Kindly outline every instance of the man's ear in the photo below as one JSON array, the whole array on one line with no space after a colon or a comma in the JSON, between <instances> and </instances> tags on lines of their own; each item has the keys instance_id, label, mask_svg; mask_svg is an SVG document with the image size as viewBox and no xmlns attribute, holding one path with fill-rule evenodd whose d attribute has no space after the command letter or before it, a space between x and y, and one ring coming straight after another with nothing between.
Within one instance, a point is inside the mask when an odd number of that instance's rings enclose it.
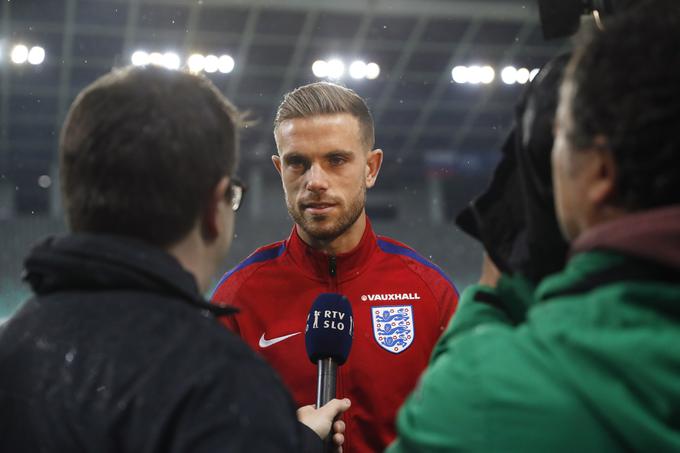
<instances>
[{"instance_id":1,"label":"man's ear","mask_svg":"<svg viewBox=\"0 0 680 453\"><path fill-rule=\"evenodd\" d=\"M380 149L376 149L369 152L367 158L365 175L366 187L370 188L374 186L377 179L378 174L382 164L383 158L383 151Z\"/></svg>"},{"instance_id":2,"label":"man's ear","mask_svg":"<svg viewBox=\"0 0 680 453\"><path fill-rule=\"evenodd\" d=\"M205 240L210 241L214 240L220 233L224 223L223 219L225 214L224 209L231 209L226 199L226 193L229 187L230 179L225 176L217 183L212 191L211 191L204 210L201 217L201 232Z\"/></svg>"},{"instance_id":3,"label":"man's ear","mask_svg":"<svg viewBox=\"0 0 680 453\"><path fill-rule=\"evenodd\" d=\"M618 175L618 171L614 157L606 139L604 136L599 135L594 138L591 174L591 183L587 192L588 200L597 205L601 205L613 201L616 195L616 184Z\"/></svg>"},{"instance_id":4,"label":"man's ear","mask_svg":"<svg viewBox=\"0 0 680 453\"><path fill-rule=\"evenodd\" d=\"M279 155L277 154L271 156L272 162L276 169L279 174L281 174L281 159Z\"/></svg>"}]
</instances>

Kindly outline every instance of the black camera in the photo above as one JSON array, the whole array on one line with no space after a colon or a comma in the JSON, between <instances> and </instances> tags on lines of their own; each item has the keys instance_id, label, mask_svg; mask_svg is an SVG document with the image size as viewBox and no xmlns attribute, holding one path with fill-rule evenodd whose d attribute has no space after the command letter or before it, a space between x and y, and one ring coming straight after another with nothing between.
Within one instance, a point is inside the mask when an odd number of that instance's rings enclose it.
<instances>
[{"instance_id":1,"label":"black camera","mask_svg":"<svg viewBox=\"0 0 680 453\"><path fill-rule=\"evenodd\" d=\"M609 16L635 2L635 0L538 0L539 11L543 34L545 39L559 38L569 36L576 32L579 28L581 15L597 14L600 18Z\"/></svg>"}]
</instances>

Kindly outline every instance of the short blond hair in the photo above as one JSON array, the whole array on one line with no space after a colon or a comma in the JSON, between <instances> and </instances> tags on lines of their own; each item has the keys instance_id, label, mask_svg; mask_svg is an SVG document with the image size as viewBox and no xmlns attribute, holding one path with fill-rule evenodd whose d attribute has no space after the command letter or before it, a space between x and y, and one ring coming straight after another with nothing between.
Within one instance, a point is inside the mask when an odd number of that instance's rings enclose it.
<instances>
[{"instance_id":1,"label":"short blond hair","mask_svg":"<svg viewBox=\"0 0 680 453\"><path fill-rule=\"evenodd\" d=\"M283 121L299 118L306 118L319 115L346 113L355 117L358 121L362 136L362 140L371 150L375 143L374 124L372 116L366 103L354 90L329 82L317 82L302 86L286 94L278 108L274 122L274 134Z\"/></svg>"}]
</instances>

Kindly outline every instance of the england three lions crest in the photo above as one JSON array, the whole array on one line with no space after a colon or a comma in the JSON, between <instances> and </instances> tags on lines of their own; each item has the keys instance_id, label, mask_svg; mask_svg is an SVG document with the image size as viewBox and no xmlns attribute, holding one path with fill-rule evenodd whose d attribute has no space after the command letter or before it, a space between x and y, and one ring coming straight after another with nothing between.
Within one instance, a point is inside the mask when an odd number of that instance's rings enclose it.
<instances>
[{"instance_id":1,"label":"england three lions crest","mask_svg":"<svg viewBox=\"0 0 680 453\"><path fill-rule=\"evenodd\" d=\"M380 346L391 353L398 354L407 349L412 343L415 335L413 313L413 309L411 305L404 305L402 306L385 306L371 307L374 338Z\"/></svg>"}]
</instances>

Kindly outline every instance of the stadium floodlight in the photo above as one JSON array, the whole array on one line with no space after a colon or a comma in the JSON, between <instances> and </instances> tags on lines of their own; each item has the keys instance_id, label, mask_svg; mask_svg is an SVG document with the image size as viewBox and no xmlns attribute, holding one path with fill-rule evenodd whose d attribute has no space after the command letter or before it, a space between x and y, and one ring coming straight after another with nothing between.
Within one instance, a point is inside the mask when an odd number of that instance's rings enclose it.
<instances>
[{"instance_id":1,"label":"stadium floodlight","mask_svg":"<svg viewBox=\"0 0 680 453\"><path fill-rule=\"evenodd\" d=\"M146 52L142 50L138 50L133 53L131 57L131 63L135 66L143 66L149 64L150 60L149 54Z\"/></svg>"},{"instance_id":2,"label":"stadium floodlight","mask_svg":"<svg viewBox=\"0 0 680 453\"><path fill-rule=\"evenodd\" d=\"M510 85L517 83L517 69L513 66L506 66L501 72L501 79L505 84Z\"/></svg>"},{"instance_id":3,"label":"stadium floodlight","mask_svg":"<svg viewBox=\"0 0 680 453\"><path fill-rule=\"evenodd\" d=\"M349 68L349 72L350 76L354 79L362 79L366 77L367 70L367 66L365 62L360 60L356 60L351 64Z\"/></svg>"},{"instance_id":4,"label":"stadium floodlight","mask_svg":"<svg viewBox=\"0 0 680 453\"><path fill-rule=\"evenodd\" d=\"M327 61L323 60L316 60L312 65L312 71L316 78L324 78L328 76L328 65Z\"/></svg>"},{"instance_id":5,"label":"stadium floodlight","mask_svg":"<svg viewBox=\"0 0 680 453\"><path fill-rule=\"evenodd\" d=\"M468 79L468 68L465 66L459 66L454 67L451 72L452 80L458 84L462 84L467 83Z\"/></svg>"},{"instance_id":6,"label":"stadium floodlight","mask_svg":"<svg viewBox=\"0 0 680 453\"><path fill-rule=\"evenodd\" d=\"M179 69L180 65L180 58L176 53L172 52L166 52L163 56L163 61L162 66L168 69L174 70Z\"/></svg>"},{"instance_id":7,"label":"stadium floodlight","mask_svg":"<svg viewBox=\"0 0 680 453\"><path fill-rule=\"evenodd\" d=\"M335 79L340 79L345 71L345 66L343 62L338 59L332 59L327 62L328 64L328 78Z\"/></svg>"},{"instance_id":8,"label":"stadium floodlight","mask_svg":"<svg viewBox=\"0 0 680 453\"><path fill-rule=\"evenodd\" d=\"M205 57L201 54L195 53L190 55L186 62L190 72L195 73L200 73L204 69L205 61Z\"/></svg>"},{"instance_id":9,"label":"stadium floodlight","mask_svg":"<svg viewBox=\"0 0 680 453\"><path fill-rule=\"evenodd\" d=\"M312 71L315 77L320 78L324 78L328 77L328 63L324 60L316 60L312 65Z\"/></svg>"},{"instance_id":10,"label":"stadium floodlight","mask_svg":"<svg viewBox=\"0 0 680 453\"><path fill-rule=\"evenodd\" d=\"M539 68L535 68L533 69L532 69L529 75L529 81L533 81L533 80L535 77L539 72Z\"/></svg>"},{"instance_id":11,"label":"stadium floodlight","mask_svg":"<svg viewBox=\"0 0 680 453\"><path fill-rule=\"evenodd\" d=\"M164 66L164 61L163 54L162 54L158 52L153 52L149 54L149 63L153 65L160 66Z\"/></svg>"},{"instance_id":12,"label":"stadium floodlight","mask_svg":"<svg viewBox=\"0 0 680 453\"><path fill-rule=\"evenodd\" d=\"M33 46L30 50L27 57L28 62L33 65L39 65L43 63L45 59L45 51L43 47L37 46Z\"/></svg>"},{"instance_id":13,"label":"stadium floodlight","mask_svg":"<svg viewBox=\"0 0 680 453\"><path fill-rule=\"evenodd\" d=\"M526 68L518 68L516 72L516 82L520 84L525 84L529 81L530 75L530 71Z\"/></svg>"},{"instance_id":14,"label":"stadium floodlight","mask_svg":"<svg viewBox=\"0 0 680 453\"><path fill-rule=\"evenodd\" d=\"M220 73L226 74L231 73L235 67L235 61L230 55L224 54L219 57L218 62L218 69Z\"/></svg>"},{"instance_id":15,"label":"stadium floodlight","mask_svg":"<svg viewBox=\"0 0 680 453\"><path fill-rule=\"evenodd\" d=\"M489 84L494 81L495 76L495 72L493 68L491 66L485 65L480 68L480 80L482 84Z\"/></svg>"},{"instance_id":16,"label":"stadium floodlight","mask_svg":"<svg viewBox=\"0 0 680 453\"><path fill-rule=\"evenodd\" d=\"M380 72L380 67L377 63L373 62L371 62L366 65L366 78L370 80L374 80L375 79L379 76Z\"/></svg>"},{"instance_id":17,"label":"stadium floodlight","mask_svg":"<svg viewBox=\"0 0 680 453\"><path fill-rule=\"evenodd\" d=\"M481 66L473 65L468 67L468 81L466 81L470 84L477 84L481 83L482 75L482 70Z\"/></svg>"},{"instance_id":18,"label":"stadium floodlight","mask_svg":"<svg viewBox=\"0 0 680 453\"><path fill-rule=\"evenodd\" d=\"M29 49L23 44L18 44L13 47L11 54L11 61L16 64L23 64L27 61L29 53Z\"/></svg>"},{"instance_id":19,"label":"stadium floodlight","mask_svg":"<svg viewBox=\"0 0 680 453\"><path fill-rule=\"evenodd\" d=\"M219 67L219 60L217 56L211 54L206 56L204 62L204 71L208 73L214 73L218 71Z\"/></svg>"}]
</instances>

